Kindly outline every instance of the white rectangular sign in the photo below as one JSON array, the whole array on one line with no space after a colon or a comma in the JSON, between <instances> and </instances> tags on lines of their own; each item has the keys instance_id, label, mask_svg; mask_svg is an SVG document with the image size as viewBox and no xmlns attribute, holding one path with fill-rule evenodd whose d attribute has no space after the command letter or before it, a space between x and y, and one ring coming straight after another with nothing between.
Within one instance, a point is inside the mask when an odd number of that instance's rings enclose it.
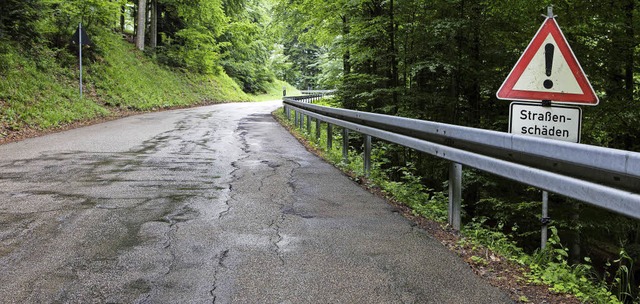
<instances>
[{"instance_id":1,"label":"white rectangular sign","mask_svg":"<svg viewBox=\"0 0 640 304\"><path fill-rule=\"evenodd\" d=\"M581 108L565 106L543 106L539 104L522 103L514 102L510 106L510 117L509 132L512 133L566 141L580 143L581 119Z\"/></svg>"}]
</instances>

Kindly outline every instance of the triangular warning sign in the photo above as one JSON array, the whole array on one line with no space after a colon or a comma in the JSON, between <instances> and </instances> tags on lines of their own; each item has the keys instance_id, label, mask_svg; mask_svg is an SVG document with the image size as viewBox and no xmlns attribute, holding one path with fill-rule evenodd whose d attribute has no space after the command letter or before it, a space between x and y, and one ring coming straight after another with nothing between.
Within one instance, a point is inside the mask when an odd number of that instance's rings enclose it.
<instances>
[{"instance_id":1,"label":"triangular warning sign","mask_svg":"<svg viewBox=\"0 0 640 304\"><path fill-rule=\"evenodd\" d=\"M597 105L599 101L585 74L572 51L554 18L547 18L534 37L496 94L499 99L535 101L549 100L556 103L564 103L588 105Z\"/></svg>"}]
</instances>

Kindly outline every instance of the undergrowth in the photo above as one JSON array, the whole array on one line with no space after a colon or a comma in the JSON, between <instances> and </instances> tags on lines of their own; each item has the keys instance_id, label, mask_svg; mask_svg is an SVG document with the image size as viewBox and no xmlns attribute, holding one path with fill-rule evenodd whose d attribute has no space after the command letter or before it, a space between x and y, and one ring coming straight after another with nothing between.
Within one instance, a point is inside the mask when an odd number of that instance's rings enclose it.
<instances>
[{"instance_id":1,"label":"undergrowth","mask_svg":"<svg viewBox=\"0 0 640 304\"><path fill-rule=\"evenodd\" d=\"M78 84L73 79L74 74L58 66L46 49L39 50L43 53L37 55L43 58L38 61L32 60L23 54L18 47L10 44L2 44L0 52L0 63L2 67L0 71L0 124L11 131L15 131L25 127L49 128L62 123L66 123L84 118L91 118L108 114L106 109L88 99L79 99Z\"/></svg>"},{"instance_id":2,"label":"undergrowth","mask_svg":"<svg viewBox=\"0 0 640 304\"><path fill-rule=\"evenodd\" d=\"M512 238L500 231L493 230L484 225L485 217L472 220L463 227L459 241L460 245L480 246L500 255L527 270L525 279L530 283L548 285L551 292L572 294L585 303L623 303L621 299L627 302L638 303L637 299L629 299L630 286L624 286L627 280L630 267L624 266L632 259L622 250L619 259L612 262L620 264L617 272L609 277L598 277L587 257L582 264L572 265L568 264L568 249L562 245L556 227L550 227L551 235L544 250L538 250L532 254L525 253ZM383 169L388 161L385 157L386 144L374 144L371 170L366 178L370 186L380 188L383 193L411 208L414 215L421 216L446 226L448 218L448 198L444 192L426 188L421 182L421 178L415 174L411 163L406 167L395 167ZM363 167L363 156L353 149L349 150L347 159L343 159L340 127L333 126L333 144L331 149L327 149L327 128L322 123L320 136L316 137L315 122L311 123L308 130L305 122L302 129L292 127L292 130L305 138L309 145L315 148L321 156L343 170L349 172L358 179L366 176ZM293 114L287 119L284 111L280 110L275 113L282 123L293 126ZM401 177L401 181L393 181L388 177L392 171ZM331 100L319 103L332 105ZM527 302L526 297L521 297L520 302ZM613 288L620 291L616 294L612 292ZM612 281L614 285L608 285L607 281Z\"/></svg>"}]
</instances>

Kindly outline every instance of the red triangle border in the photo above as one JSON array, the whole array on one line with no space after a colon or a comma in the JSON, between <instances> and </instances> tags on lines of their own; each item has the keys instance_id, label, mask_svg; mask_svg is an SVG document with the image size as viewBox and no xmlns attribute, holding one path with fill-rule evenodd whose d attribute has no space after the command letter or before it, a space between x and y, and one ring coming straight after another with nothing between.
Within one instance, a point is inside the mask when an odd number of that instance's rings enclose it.
<instances>
[{"instance_id":1,"label":"red triangle border","mask_svg":"<svg viewBox=\"0 0 640 304\"><path fill-rule=\"evenodd\" d=\"M583 70L566 40L554 18L547 18L538 31L498 91L496 95L498 99L530 101L535 101L550 100L555 103L562 103L588 105L597 105L599 101ZM561 52L577 82L584 94L578 94L551 92L514 90L513 88L549 34L551 34L558 46L559 51Z\"/></svg>"}]
</instances>

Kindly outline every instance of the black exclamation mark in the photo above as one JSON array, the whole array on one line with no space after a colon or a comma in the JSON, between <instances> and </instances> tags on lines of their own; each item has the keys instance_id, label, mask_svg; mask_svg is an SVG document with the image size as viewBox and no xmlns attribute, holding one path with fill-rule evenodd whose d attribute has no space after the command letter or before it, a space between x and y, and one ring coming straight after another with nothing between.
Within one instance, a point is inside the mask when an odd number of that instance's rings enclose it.
<instances>
[{"instance_id":1,"label":"black exclamation mark","mask_svg":"<svg viewBox=\"0 0 640 304\"><path fill-rule=\"evenodd\" d=\"M551 75L552 67L553 63L554 45L548 42L545 46L545 56L546 72L546 76L550 77ZM547 89L551 89L553 86L553 81L549 79L548 79L543 82L543 86Z\"/></svg>"}]
</instances>

